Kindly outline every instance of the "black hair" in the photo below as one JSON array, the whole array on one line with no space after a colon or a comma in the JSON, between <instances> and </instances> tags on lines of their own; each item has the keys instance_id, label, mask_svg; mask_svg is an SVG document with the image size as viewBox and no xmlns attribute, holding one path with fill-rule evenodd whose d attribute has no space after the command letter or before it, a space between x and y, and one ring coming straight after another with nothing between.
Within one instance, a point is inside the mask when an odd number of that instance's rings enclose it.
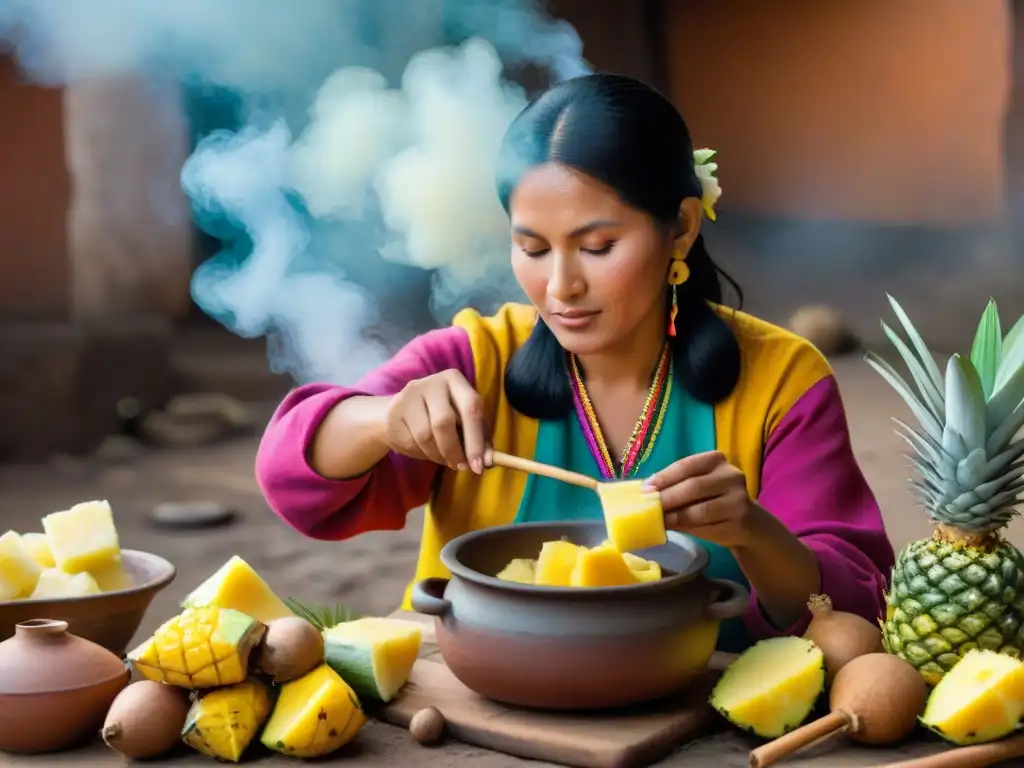
<instances>
[{"instance_id":1,"label":"black hair","mask_svg":"<svg viewBox=\"0 0 1024 768\"><path fill-rule=\"evenodd\" d=\"M678 220L681 203L686 197L701 197L702 189L694 168L693 147L688 128L675 106L659 92L630 77L608 74L593 74L562 81L533 101L515 118L505 135L499 155L497 185L500 201L508 213L511 195L523 175L532 168L550 162L577 170L613 188L625 203L652 216L659 223L670 226ZM734 389L740 375L740 350L735 334L707 302L722 303L721 276L732 286L742 304L742 290L710 258L702 236L696 237L686 261L691 273L689 279L677 289L678 306L673 343L673 359L676 378L697 401L714 404L726 398ZM566 368L566 354L549 328L539 317L531 336L513 356L505 372L505 393L514 408L528 417L550 419L567 415L574 405Z\"/></svg>"}]
</instances>

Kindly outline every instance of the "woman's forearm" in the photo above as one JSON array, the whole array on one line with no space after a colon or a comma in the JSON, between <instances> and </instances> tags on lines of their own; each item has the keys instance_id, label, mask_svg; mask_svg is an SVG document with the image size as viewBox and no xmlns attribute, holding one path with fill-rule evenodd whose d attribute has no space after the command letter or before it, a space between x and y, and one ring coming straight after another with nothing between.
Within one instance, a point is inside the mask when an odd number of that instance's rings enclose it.
<instances>
[{"instance_id":1,"label":"woman's forearm","mask_svg":"<svg viewBox=\"0 0 1024 768\"><path fill-rule=\"evenodd\" d=\"M804 612L809 597L821 590L821 572L817 557L811 549L792 533L774 515L755 504L749 539L750 543L735 547L733 551L739 566L757 593L760 604L772 624L781 629L792 625Z\"/></svg>"},{"instance_id":2,"label":"woman's forearm","mask_svg":"<svg viewBox=\"0 0 1024 768\"><path fill-rule=\"evenodd\" d=\"M341 480L353 478L363 474L370 470L387 455L389 449L385 437L385 417L390 398L386 397L358 396L346 399L331 409L321 423L310 444L308 462L317 473L328 479Z\"/></svg>"}]
</instances>

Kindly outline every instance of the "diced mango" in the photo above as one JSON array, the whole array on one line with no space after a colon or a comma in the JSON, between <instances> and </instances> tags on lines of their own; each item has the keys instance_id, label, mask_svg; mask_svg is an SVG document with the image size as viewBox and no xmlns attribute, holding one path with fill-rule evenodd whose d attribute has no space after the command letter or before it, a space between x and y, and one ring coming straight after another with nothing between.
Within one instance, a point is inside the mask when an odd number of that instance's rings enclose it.
<instances>
[{"instance_id":1,"label":"diced mango","mask_svg":"<svg viewBox=\"0 0 1024 768\"><path fill-rule=\"evenodd\" d=\"M52 568L56 566L54 559L48 545L45 533L30 532L21 535L22 542L26 549L37 563L43 568Z\"/></svg>"},{"instance_id":2,"label":"diced mango","mask_svg":"<svg viewBox=\"0 0 1024 768\"><path fill-rule=\"evenodd\" d=\"M609 540L621 552L631 552L665 544L667 537L659 494L655 491L644 492L642 480L602 483L598 485L598 493L604 513Z\"/></svg>"},{"instance_id":3,"label":"diced mango","mask_svg":"<svg viewBox=\"0 0 1024 768\"><path fill-rule=\"evenodd\" d=\"M250 565L240 557L234 555L212 575L189 594L182 603L183 607L213 606L238 611L254 618L261 622L268 623L278 618L289 617L295 615Z\"/></svg>"},{"instance_id":4,"label":"diced mango","mask_svg":"<svg viewBox=\"0 0 1024 768\"><path fill-rule=\"evenodd\" d=\"M532 559L517 558L509 562L496 576L496 578L507 581L530 584L534 584L536 576L537 561Z\"/></svg>"},{"instance_id":5,"label":"diced mango","mask_svg":"<svg viewBox=\"0 0 1024 768\"><path fill-rule=\"evenodd\" d=\"M584 548L565 540L544 542L538 559L535 580L535 585L544 586L563 587L572 585L572 574L577 562L579 554Z\"/></svg>"},{"instance_id":6,"label":"diced mango","mask_svg":"<svg viewBox=\"0 0 1024 768\"><path fill-rule=\"evenodd\" d=\"M571 586L580 587L593 587L624 586L638 583L638 579L626 564L621 553L612 547L599 546L591 549L581 549L571 576Z\"/></svg>"},{"instance_id":7,"label":"diced mango","mask_svg":"<svg viewBox=\"0 0 1024 768\"><path fill-rule=\"evenodd\" d=\"M43 569L35 560L25 546L19 534L14 531L8 531L0 537L0 600L11 600L28 596L34 590Z\"/></svg>"},{"instance_id":8,"label":"diced mango","mask_svg":"<svg viewBox=\"0 0 1024 768\"><path fill-rule=\"evenodd\" d=\"M191 689L215 688L240 683L246 679L251 653L261 639L266 629L265 625L249 616L233 610L210 607L202 607L186 610L161 625L151 638L130 652L126 657L141 675L151 680Z\"/></svg>"},{"instance_id":9,"label":"diced mango","mask_svg":"<svg viewBox=\"0 0 1024 768\"><path fill-rule=\"evenodd\" d=\"M42 571L34 591L30 594L31 599L59 599L84 596L92 594L99 594L101 591L96 581L89 573L85 572L72 575L56 568L49 568Z\"/></svg>"},{"instance_id":10,"label":"diced mango","mask_svg":"<svg viewBox=\"0 0 1024 768\"><path fill-rule=\"evenodd\" d=\"M77 504L67 510L49 514L41 519L56 566L68 573L77 573L96 570L106 565L120 554L119 538L114 523L111 507L107 501L93 501Z\"/></svg>"}]
</instances>

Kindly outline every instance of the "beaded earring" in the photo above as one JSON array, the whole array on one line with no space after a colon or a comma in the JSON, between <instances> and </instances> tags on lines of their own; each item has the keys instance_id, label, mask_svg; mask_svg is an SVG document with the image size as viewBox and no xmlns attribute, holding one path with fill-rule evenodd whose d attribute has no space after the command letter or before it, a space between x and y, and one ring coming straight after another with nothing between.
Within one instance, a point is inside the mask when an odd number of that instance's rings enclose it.
<instances>
[{"instance_id":1,"label":"beaded earring","mask_svg":"<svg viewBox=\"0 0 1024 768\"><path fill-rule=\"evenodd\" d=\"M671 265L668 276L668 282L671 287L671 306L667 332L670 337L675 337L675 321L678 311L677 287L686 282L690 276L690 270L685 261L688 252L677 250L673 252Z\"/></svg>"}]
</instances>

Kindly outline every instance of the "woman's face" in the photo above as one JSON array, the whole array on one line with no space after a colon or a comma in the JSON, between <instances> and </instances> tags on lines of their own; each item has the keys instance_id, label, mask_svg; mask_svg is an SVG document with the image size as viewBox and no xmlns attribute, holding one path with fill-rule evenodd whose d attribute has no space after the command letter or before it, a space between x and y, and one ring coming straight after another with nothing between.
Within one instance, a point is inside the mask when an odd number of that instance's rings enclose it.
<instances>
[{"instance_id":1,"label":"woman's face","mask_svg":"<svg viewBox=\"0 0 1024 768\"><path fill-rule=\"evenodd\" d=\"M520 182L510 200L512 239L512 267L521 286L563 348L580 356L620 348L630 343L642 329L664 327L666 279L673 246L673 234L646 214L625 204L609 187L581 173L552 163L533 168Z\"/></svg>"}]
</instances>

